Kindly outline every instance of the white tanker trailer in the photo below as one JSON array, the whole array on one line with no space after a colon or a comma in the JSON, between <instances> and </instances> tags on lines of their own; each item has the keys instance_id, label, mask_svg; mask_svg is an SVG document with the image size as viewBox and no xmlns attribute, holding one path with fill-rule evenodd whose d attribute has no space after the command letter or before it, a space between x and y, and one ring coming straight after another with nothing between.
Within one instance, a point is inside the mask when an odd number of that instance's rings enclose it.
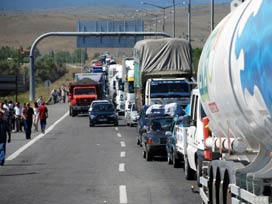
<instances>
[{"instance_id":1,"label":"white tanker trailer","mask_svg":"<svg viewBox=\"0 0 272 204\"><path fill-rule=\"evenodd\" d=\"M215 160L203 161L202 166L202 175L200 179L200 194L204 203L224 204L229 203L246 203L265 204L272 203L272 97L272 0L247 0L222 20L210 35L203 49L198 70L198 85L201 103L209 121L208 125L211 132L210 136L206 141L206 150L210 151L211 155L215 153L220 154L220 158Z\"/></svg>"}]
</instances>

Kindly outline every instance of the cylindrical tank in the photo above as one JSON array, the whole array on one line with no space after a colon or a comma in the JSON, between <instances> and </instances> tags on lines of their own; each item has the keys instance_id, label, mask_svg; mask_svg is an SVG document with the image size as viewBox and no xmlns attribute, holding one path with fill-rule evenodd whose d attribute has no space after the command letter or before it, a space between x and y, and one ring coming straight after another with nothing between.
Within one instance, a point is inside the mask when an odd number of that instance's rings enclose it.
<instances>
[{"instance_id":1,"label":"cylindrical tank","mask_svg":"<svg viewBox=\"0 0 272 204\"><path fill-rule=\"evenodd\" d=\"M253 149L257 149L259 142L272 147L272 121L271 117L272 111L272 10L272 0L247 0L221 21L211 34L204 47L200 60L198 70L198 85L200 93L200 98L204 109L210 121L209 126L213 132L218 137L222 137L239 138L239 140L246 140Z\"/></svg>"}]
</instances>

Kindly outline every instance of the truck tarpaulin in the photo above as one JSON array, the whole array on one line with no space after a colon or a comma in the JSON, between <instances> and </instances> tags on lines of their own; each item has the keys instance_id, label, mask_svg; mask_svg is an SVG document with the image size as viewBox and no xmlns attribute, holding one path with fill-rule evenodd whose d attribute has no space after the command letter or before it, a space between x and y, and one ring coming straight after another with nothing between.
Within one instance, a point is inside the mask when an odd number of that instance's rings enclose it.
<instances>
[{"instance_id":1,"label":"truck tarpaulin","mask_svg":"<svg viewBox=\"0 0 272 204\"><path fill-rule=\"evenodd\" d=\"M151 39L139 41L135 44L134 49L134 62L135 79L134 86L138 88L142 88L143 81L147 80L143 78L148 77L149 73L154 77L180 76L182 74L185 76L192 76L192 60L191 53L192 51L190 43L186 39L168 38L164 38L162 39Z\"/></svg>"}]
</instances>

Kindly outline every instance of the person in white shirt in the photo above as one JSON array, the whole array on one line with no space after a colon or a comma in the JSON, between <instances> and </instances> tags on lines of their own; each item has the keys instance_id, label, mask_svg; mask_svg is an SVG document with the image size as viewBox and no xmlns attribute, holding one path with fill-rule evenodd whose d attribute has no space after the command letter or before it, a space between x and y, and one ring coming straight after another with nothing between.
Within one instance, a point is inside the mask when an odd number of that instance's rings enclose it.
<instances>
[{"instance_id":1,"label":"person in white shirt","mask_svg":"<svg viewBox=\"0 0 272 204\"><path fill-rule=\"evenodd\" d=\"M22 133L21 119L22 111L22 107L21 107L19 102L16 102L14 109L15 115L15 132L19 132L20 130Z\"/></svg>"},{"instance_id":2,"label":"person in white shirt","mask_svg":"<svg viewBox=\"0 0 272 204\"><path fill-rule=\"evenodd\" d=\"M44 101L43 100L42 96L40 96L37 101L39 107L40 106L41 106Z\"/></svg>"}]
</instances>

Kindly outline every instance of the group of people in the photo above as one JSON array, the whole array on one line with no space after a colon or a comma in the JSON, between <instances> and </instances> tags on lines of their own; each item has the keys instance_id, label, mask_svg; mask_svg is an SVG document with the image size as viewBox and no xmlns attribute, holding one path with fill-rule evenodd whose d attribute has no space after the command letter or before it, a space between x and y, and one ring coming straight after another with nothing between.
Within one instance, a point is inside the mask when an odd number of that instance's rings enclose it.
<instances>
[{"instance_id":1,"label":"group of people","mask_svg":"<svg viewBox=\"0 0 272 204\"><path fill-rule=\"evenodd\" d=\"M12 101L7 102L7 100L0 102L0 165L4 165L4 159L6 144L6 142L11 142L11 134L18 132L25 132L25 136L27 140L31 139L32 126L34 126L34 130L38 132L39 122L40 120L40 124L41 132L45 133L46 124L46 120L48 116L48 110L43 99L41 95L38 100L33 103L33 108L30 103L24 103L21 106L20 102L13 103Z\"/></svg>"},{"instance_id":2,"label":"group of people","mask_svg":"<svg viewBox=\"0 0 272 204\"><path fill-rule=\"evenodd\" d=\"M66 99L67 91L65 88L66 87L62 87L58 89L53 89L51 92L51 96L54 104L58 102L60 102L65 103Z\"/></svg>"}]
</instances>

